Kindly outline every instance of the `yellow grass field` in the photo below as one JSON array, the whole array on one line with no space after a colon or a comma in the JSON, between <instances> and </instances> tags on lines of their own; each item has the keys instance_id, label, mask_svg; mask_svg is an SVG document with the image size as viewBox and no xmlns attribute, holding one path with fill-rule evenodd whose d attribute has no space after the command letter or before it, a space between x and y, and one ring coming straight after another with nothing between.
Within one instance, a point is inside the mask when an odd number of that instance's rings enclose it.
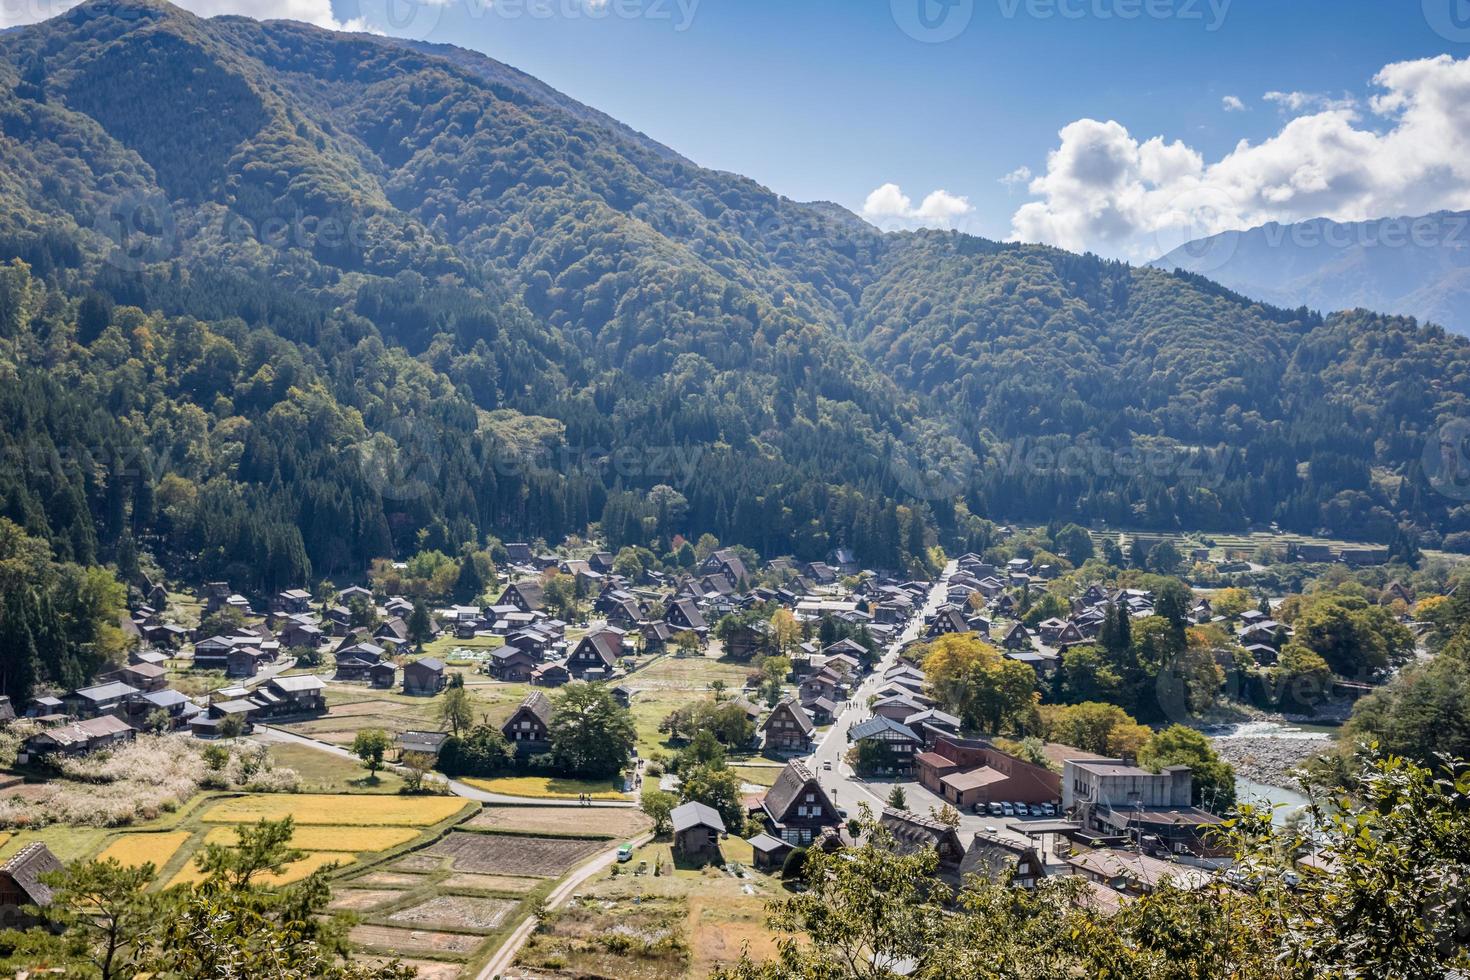
<instances>
[{"instance_id":1,"label":"yellow grass field","mask_svg":"<svg viewBox=\"0 0 1470 980\"><path fill-rule=\"evenodd\" d=\"M190 831L180 830L160 833L134 833L121 835L112 841L96 856L99 861L115 860L126 867L138 867L151 862L156 869L162 869L192 835Z\"/></svg>"},{"instance_id":2,"label":"yellow grass field","mask_svg":"<svg viewBox=\"0 0 1470 980\"><path fill-rule=\"evenodd\" d=\"M312 853L306 855L302 860L286 865L281 875L265 875L255 879L264 884L280 886L290 884L303 879L315 871L332 864L344 866L354 863L355 858L352 854L334 853ZM202 881L204 876L194 861L190 861L169 883L169 887L185 884L194 884Z\"/></svg>"},{"instance_id":3,"label":"yellow grass field","mask_svg":"<svg viewBox=\"0 0 1470 980\"><path fill-rule=\"evenodd\" d=\"M589 794L593 800L618 801L628 800L627 795L617 792L610 780L592 781L531 776L533 777L467 778L460 781L487 792L534 799L577 799L580 794Z\"/></svg>"},{"instance_id":4,"label":"yellow grass field","mask_svg":"<svg viewBox=\"0 0 1470 980\"><path fill-rule=\"evenodd\" d=\"M379 852L410 841L419 836L419 831L405 827L298 826L294 830L290 846L308 852L346 852L350 853ZM204 839L206 844L234 845L237 839L233 826L219 826L210 830Z\"/></svg>"},{"instance_id":5,"label":"yellow grass field","mask_svg":"<svg viewBox=\"0 0 1470 980\"><path fill-rule=\"evenodd\" d=\"M204 821L210 823L252 823L263 819L278 820L291 816L297 824L308 825L370 827L393 826L428 826L442 821L459 812L466 805L464 800L452 797L400 797L357 795L316 795L252 794L221 801L204 814Z\"/></svg>"},{"instance_id":6,"label":"yellow grass field","mask_svg":"<svg viewBox=\"0 0 1470 980\"><path fill-rule=\"evenodd\" d=\"M0 848L3 848L6 843L8 843L12 835L7 832L0 832Z\"/></svg>"}]
</instances>

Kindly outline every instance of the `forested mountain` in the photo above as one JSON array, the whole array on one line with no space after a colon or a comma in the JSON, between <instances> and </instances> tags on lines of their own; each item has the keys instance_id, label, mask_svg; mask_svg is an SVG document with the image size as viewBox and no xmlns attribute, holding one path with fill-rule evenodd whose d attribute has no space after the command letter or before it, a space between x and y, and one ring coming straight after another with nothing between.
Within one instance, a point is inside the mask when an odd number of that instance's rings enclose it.
<instances>
[{"instance_id":1,"label":"forested mountain","mask_svg":"<svg viewBox=\"0 0 1470 980\"><path fill-rule=\"evenodd\" d=\"M1388 540L1407 526L1429 543L1470 525L1470 511L1432 490L1419 462L1428 437L1442 422L1465 415L1470 388L1470 344L1409 323L1359 314L1328 319L1261 306L1201 278L940 232L883 235L835 205L794 203L738 176L708 170L524 75L473 52L238 18L202 20L156 0L91 1L51 21L0 36L0 262L16 260L0 277L0 448L22 464L0 470L0 511L74 560L112 559L138 542L196 572L266 589L361 569L369 558L497 536L563 536L599 521L612 546L708 532L764 552L819 557L838 544L889 568L925 563L927 544L982 545L991 519L1105 519L1133 526L1224 528L1275 519L1293 528Z\"/></svg>"},{"instance_id":2,"label":"forested mountain","mask_svg":"<svg viewBox=\"0 0 1470 980\"><path fill-rule=\"evenodd\" d=\"M1304 304L1322 310L1368 309L1437 323L1458 334L1470 336L1470 212L1441 212L1424 216L1387 218L1360 222L1338 222L1322 219L1284 225L1273 223L1244 231L1227 232L1183 245L1152 263L1163 270L1183 269L1203 274L1241 293L1274 304Z\"/></svg>"}]
</instances>

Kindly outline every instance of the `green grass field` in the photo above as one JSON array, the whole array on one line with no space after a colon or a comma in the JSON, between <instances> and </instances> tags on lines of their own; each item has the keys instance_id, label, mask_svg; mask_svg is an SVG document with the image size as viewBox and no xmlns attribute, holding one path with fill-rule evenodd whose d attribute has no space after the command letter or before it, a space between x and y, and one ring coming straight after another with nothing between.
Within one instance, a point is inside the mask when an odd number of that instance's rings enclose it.
<instances>
[{"instance_id":1,"label":"green grass field","mask_svg":"<svg viewBox=\"0 0 1470 980\"><path fill-rule=\"evenodd\" d=\"M382 771L372 778L357 761L306 746L287 743L271 744L270 754L277 766L294 770L301 776L301 791L308 793L376 793L397 794L403 785L402 778L390 771Z\"/></svg>"}]
</instances>

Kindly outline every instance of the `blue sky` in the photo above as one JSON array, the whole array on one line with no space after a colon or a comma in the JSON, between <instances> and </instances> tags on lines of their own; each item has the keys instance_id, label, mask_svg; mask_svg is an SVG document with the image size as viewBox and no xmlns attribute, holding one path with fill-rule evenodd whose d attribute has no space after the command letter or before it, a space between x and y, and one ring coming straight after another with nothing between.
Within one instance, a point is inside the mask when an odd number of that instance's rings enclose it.
<instances>
[{"instance_id":1,"label":"blue sky","mask_svg":"<svg viewBox=\"0 0 1470 980\"><path fill-rule=\"evenodd\" d=\"M1418 0L1107 0L964 0L947 11L935 0L627 0L594 17L576 0L543 0L552 16L532 17L528 9L470 0L434 11L431 38L476 48L523 70L659 139L703 165L743 173L795 199L831 199L860 212L869 192L891 181L917 202L936 188L967 198L973 208L964 227L994 237L1009 237L1013 214L1028 197L1023 185L999 180L1022 166L1040 174L1063 126L1081 118L1118 121L1137 139L1181 140L1212 162L1246 138L1256 144L1276 134L1291 114L1289 107L1261 101L1266 91L1368 97L1374 75L1387 64L1447 53L1464 59L1470 46L1435 33ZM914 25L919 3L930 4L930 22L956 37L937 43L917 41L899 23ZM335 0L338 17L380 18L382 0ZM423 34L431 18L422 17L399 29ZM1226 111L1225 96L1240 98L1245 111Z\"/></svg>"}]
</instances>

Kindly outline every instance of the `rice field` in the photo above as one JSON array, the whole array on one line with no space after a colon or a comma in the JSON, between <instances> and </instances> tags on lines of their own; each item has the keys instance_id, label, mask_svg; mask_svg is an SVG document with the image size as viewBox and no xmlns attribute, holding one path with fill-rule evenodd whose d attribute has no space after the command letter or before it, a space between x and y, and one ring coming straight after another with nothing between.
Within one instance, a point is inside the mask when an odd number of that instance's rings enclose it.
<instances>
[{"instance_id":1,"label":"rice field","mask_svg":"<svg viewBox=\"0 0 1470 980\"><path fill-rule=\"evenodd\" d=\"M452 797L416 797L263 794L252 794L223 800L212 807L202 817L206 823L240 824L291 817L300 825L368 827L426 827L447 819L465 808L466 801Z\"/></svg>"},{"instance_id":2,"label":"rice field","mask_svg":"<svg viewBox=\"0 0 1470 980\"><path fill-rule=\"evenodd\" d=\"M355 863L355 855L332 852L327 853L310 853L300 860L286 865L280 874L269 874L258 877L256 881L268 885L281 886L290 884L304 879L314 872L331 865L347 865ZM195 884L204 880L204 875L200 870L196 862L190 861L169 881L169 887L185 884Z\"/></svg>"},{"instance_id":3,"label":"rice field","mask_svg":"<svg viewBox=\"0 0 1470 980\"><path fill-rule=\"evenodd\" d=\"M311 852L377 853L411 841L419 836L419 830L406 827L315 826L298 826L294 830L290 845L296 849ZM234 828L230 826L219 826L211 829L203 840L205 844L234 845L237 839Z\"/></svg>"},{"instance_id":4,"label":"rice field","mask_svg":"<svg viewBox=\"0 0 1470 980\"><path fill-rule=\"evenodd\" d=\"M96 857L101 861L114 860L125 867L135 868L150 863L157 869L162 869L193 834L185 829L161 833L133 833L120 836L112 840Z\"/></svg>"}]
</instances>

